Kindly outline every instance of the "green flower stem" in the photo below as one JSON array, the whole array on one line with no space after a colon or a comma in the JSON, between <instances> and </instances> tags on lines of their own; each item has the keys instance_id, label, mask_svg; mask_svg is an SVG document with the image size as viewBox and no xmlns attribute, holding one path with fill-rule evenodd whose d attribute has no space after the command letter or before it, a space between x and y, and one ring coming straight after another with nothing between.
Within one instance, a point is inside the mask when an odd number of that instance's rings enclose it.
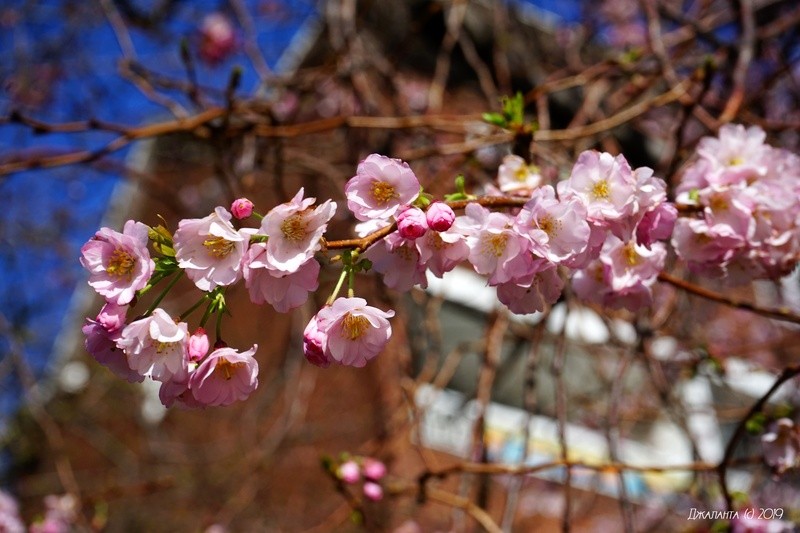
<instances>
[{"instance_id":1,"label":"green flower stem","mask_svg":"<svg viewBox=\"0 0 800 533\"><path fill-rule=\"evenodd\" d=\"M211 300L206 308L202 317L199 324L200 328L204 328L206 323L208 319L211 315L215 307L216 302L213 300ZM204 298L209 298L208 293Z\"/></svg>"},{"instance_id":2,"label":"green flower stem","mask_svg":"<svg viewBox=\"0 0 800 533\"><path fill-rule=\"evenodd\" d=\"M221 333L222 317L225 310L221 307L216 310L217 315L215 331L215 341L218 342L221 340Z\"/></svg>"},{"instance_id":3,"label":"green flower stem","mask_svg":"<svg viewBox=\"0 0 800 533\"><path fill-rule=\"evenodd\" d=\"M355 278L355 269L350 267L348 278L348 297L353 298L355 294L354 292Z\"/></svg>"},{"instance_id":4,"label":"green flower stem","mask_svg":"<svg viewBox=\"0 0 800 533\"><path fill-rule=\"evenodd\" d=\"M201 298L186 311L182 314L181 314L179 318L181 321L185 321L186 318L198 308L202 305L204 301L208 300L208 294L204 294Z\"/></svg>"},{"instance_id":5,"label":"green flower stem","mask_svg":"<svg viewBox=\"0 0 800 533\"><path fill-rule=\"evenodd\" d=\"M175 285L178 281L183 275L184 271L180 269L178 272L158 297L154 301L144 314L144 316L149 316L158 306L164 298Z\"/></svg>"},{"instance_id":6,"label":"green flower stem","mask_svg":"<svg viewBox=\"0 0 800 533\"><path fill-rule=\"evenodd\" d=\"M167 275L163 273L155 273L150 279L145 287L137 291L137 297L141 297L143 295L151 289L162 280Z\"/></svg>"},{"instance_id":7,"label":"green flower stem","mask_svg":"<svg viewBox=\"0 0 800 533\"><path fill-rule=\"evenodd\" d=\"M326 305L331 305L338 295L350 270L349 265L345 265L335 287L333 291L326 302Z\"/></svg>"}]
</instances>

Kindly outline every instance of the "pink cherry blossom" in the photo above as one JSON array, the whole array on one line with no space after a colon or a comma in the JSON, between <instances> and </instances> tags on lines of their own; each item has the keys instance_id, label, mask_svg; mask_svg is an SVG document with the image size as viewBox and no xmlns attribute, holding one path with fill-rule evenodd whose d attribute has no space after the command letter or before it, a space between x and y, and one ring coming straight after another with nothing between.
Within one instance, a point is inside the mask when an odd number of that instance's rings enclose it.
<instances>
[{"instance_id":1,"label":"pink cherry blossom","mask_svg":"<svg viewBox=\"0 0 800 533\"><path fill-rule=\"evenodd\" d=\"M497 180L500 191L516 195L527 196L533 192L541 183L542 177L537 166L527 164L523 158L517 155L509 154L504 157L502 163L499 167Z\"/></svg>"},{"instance_id":2,"label":"pink cherry blossom","mask_svg":"<svg viewBox=\"0 0 800 533\"><path fill-rule=\"evenodd\" d=\"M663 267L666 257L666 249L662 243L655 243L649 248L640 245L634 241L625 242L613 236L609 236L600 259L607 267L607 281L612 291L620 291L641 284L648 286L652 284Z\"/></svg>"},{"instance_id":3,"label":"pink cherry blossom","mask_svg":"<svg viewBox=\"0 0 800 533\"><path fill-rule=\"evenodd\" d=\"M416 241L411 241L404 239L396 233L392 233L371 247L365 252L364 257L370 260L373 264L373 269L377 272L383 274L384 285L401 292L410 290L413 286L417 285L423 288L427 288L427 279L425 275L425 267L420 258L420 253L415 245Z\"/></svg>"},{"instance_id":4,"label":"pink cherry blossom","mask_svg":"<svg viewBox=\"0 0 800 533\"><path fill-rule=\"evenodd\" d=\"M362 470L365 478L369 480L376 481L380 480L386 475L387 471L386 465L381 461L368 457L364 459Z\"/></svg>"},{"instance_id":5,"label":"pink cherry blossom","mask_svg":"<svg viewBox=\"0 0 800 533\"><path fill-rule=\"evenodd\" d=\"M317 314L317 327L327 337L324 352L327 358L344 365L362 367L383 350L392 334L392 329L388 319L394 316L394 311L385 311L366 305L366 300L356 297L337 298L332 305L322 308Z\"/></svg>"},{"instance_id":6,"label":"pink cherry blossom","mask_svg":"<svg viewBox=\"0 0 800 533\"><path fill-rule=\"evenodd\" d=\"M451 271L459 264L466 260L470 252L463 235L451 228L446 231L429 231L421 238L415 241L419 255L419 264L424 266L435 276L441 278L445 272Z\"/></svg>"},{"instance_id":7,"label":"pink cherry blossom","mask_svg":"<svg viewBox=\"0 0 800 533\"><path fill-rule=\"evenodd\" d=\"M188 334L188 326L185 322L177 323L161 308L156 308L150 316L138 320L131 323L124 328L117 343L125 352L130 367L141 375L151 377L155 380L161 381L184 378L188 372L188 354L187 350Z\"/></svg>"},{"instance_id":8,"label":"pink cherry blossom","mask_svg":"<svg viewBox=\"0 0 800 533\"><path fill-rule=\"evenodd\" d=\"M623 156L619 155L615 157L608 153L588 150L580 154L567 180L559 182L558 187L559 198L563 200L578 198L586 206L589 220L600 223L617 220L630 214L633 210L636 186L636 181L631 168Z\"/></svg>"},{"instance_id":9,"label":"pink cherry blossom","mask_svg":"<svg viewBox=\"0 0 800 533\"><path fill-rule=\"evenodd\" d=\"M514 225L515 229L530 240L532 251L554 263L568 260L577 256L587 248L591 231L589 225L586 221L587 213L585 206L575 198L565 201L559 201L552 186L546 185L535 190L530 199L517 215Z\"/></svg>"},{"instance_id":10,"label":"pink cherry blossom","mask_svg":"<svg viewBox=\"0 0 800 533\"><path fill-rule=\"evenodd\" d=\"M635 237L638 243L647 246L658 240L666 240L671 236L677 215L677 210L673 204L667 201L666 184L663 180L653 175L653 170L647 167L640 167L633 171L636 182L636 188L634 200L634 206L630 215L621 220L609 224L609 228L622 240L629 240Z\"/></svg>"},{"instance_id":11,"label":"pink cherry blossom","mask_svg":"<svg viewBox=\"0 0 800 533\"><path fill-rule=\"evenodd\" d=\"M426 218L428 226L435 231L440 232L447 231L452 225L455 219L455 214L450 206L442 202L433 202L428 208L426 212Z\"/></svg>"},{"instance_id":12,"label":"pink cherry blossom","mask_svg":"<svg viewBox=\"0 0 800 533\"><path fill-rule=\"evenodd\" d=\"M283 313L300 306L308 299L309 293L314 291L318 288L319 264L313 257L309 258L294 271L290 272L279 270L270 260L267 243L255 243L249 248L244 260L243 269L246 286L249 292L251 302L258 304L270 303L278 312Z\"/></svg>"},{"instance_id":13,"label":"pink cherry blossom","mask_svg":"<svg viewBox=\"0 0 800 533\"><path fill-rule=\"evenodd\" d=\"M416 207L408 207L400 210L396 217L398 233L403 239L414 240L424 235L428 229L428 224L425 212Z\"/></svg>"},{"instance_id":14,"label":"pink cherry blossom","mask_svg":"<svg viewBox=\"0 0 800 533\"><path fill-rule=\"evenodd\" d=\"M116 345L121 335L121 330L110 332L99 322L87 319L87 324L82 327L82 331L85 337L85 347L88 353L97 361L106 367L119 377L131 383L143 381L144 376L130 368L126 355L123 350Z\"/></svg>"},{"instance_id":15,"label":"pink cherry blossom","mask_svg":"<svg viewBox=\"0 0 800 533\"><path fill-rule=\"evenodd\" d=\"M251 349L241 353L229 347L219 348L212 352L198 367L192 374L189 386L195 399L203 405L212 406L226 406L238 401L244 400L258 387L258 363L253 356L257 349L257 345L253 345Z\"/></svg>"},{"instance_id":16,"label":"pink cherry blossom","mask_svg":"<svg viewBox=\"0 0 800 533\"><path fill-rule=\"evenodd\" d=\"M262 221L259 232L269 236L267 243L267 257L272 268L286 272L294 272L321 248L320 240L336 210L336 203L328 200L311 210L311 206L315 203L315 198L303 198L305 189L301 188L291 201L277 206L268 213Z\"/></svg>"},{"instance_id":17,"label":"pink cherry blossom","mask_svg":"<svg viewBox=\"0 0 800 533\"><path fill-rule=\"evenodd\" d=\"M583 268L576 270L573 274L571 280L572 289L577 297L586 302L595 303L603 305L604 301L604 297L609 291L606 281L606 270L608 267L602 263L599 259L595 259Z\"/></svg>"},{"instance_id":18,"label":"pink cherry blossom","mask_svg":"<svg viewBox=\"0 0 800 533\"><path fill-rule=\"evenodd\" d=\"M162 382L159 391L159 399L164 407L169 408L174 406L185 409L196 409L205 407L205 405L197 400L193 395L189 387L191 377L194 373L192 372L183 379L178 380L174 379Z\"/></svg>"},{"instance_id":19,"label":"pink cherry blossom","mask_svg":"<svg viewBox=\"0 0 800 533\"><path fill-rule=\"evenodd\" d=\"M704 137L698 145L697 152L699 157L709 162L710 166L705 175L705 179L710 185L733 184L760 177L766 173L772 148L764 143L767 134L758 126L746 128L741 125L726 124L720 128L718 137Z\"/></svg>"},{"instance_id":20,"label":"pink cherry blossom","mask_svg":"<svg viewBox=\"0 0 800 533\"><path fill-rule=\"evenodd\" d=\"M324 368L329 367L333 359L326 354L326 350L328 339L326 324L324 320L321 321L318 315L311 318L304 331L303 344L304 355L309 362L317 366Z\"/></svg>"},{"instance_id":21,"label":"pink cherry blossom","mask_svg":"<svg viewBox=\"0 0 800 533\"><path fill-rule=\"evenodd\" d=\"M527 239L513 229L513 219L504 213L492 212L477 203L469 203L465 209L465 216L457 218L454 228L465 236L470 252L468 258L477 273L489 276L489 285L495 285L509 281L524 278L533 273L532 257Z\"/></svg>"},{"instance_id":22,"label":"pink cherry blossom","mask_svg":"<svg viewBox=\"0 0 800 533\"><path fill-rule=\"evenodd\" d=\"M231 208L231 212L234 217L239 220L243 220L248 218L252 215L254 207L253 202L246 198L240 198L233 201Z\"/></svg>"},{"instance_id":23,"label":"pink cherry blossom","mask_svg":"<svg viewBox=\"0 0 800 533\"><path fill-rule=\"evenodd\" d=\"M361 474L359 465L352 459L341 464L338 469L338 475L341 480L348 484L354 484L360 480L360 474Z\"/></svg>"},{"instance_id":24,"label":"pink cherry blossom","mask_svg":"<svg viewBox=\"0 0 800 533\"><path fill-rule=\"evenodd\" d=\"M706 220L679 218L676 223L672 239L672 244L679 256L688 263L689 268L695 272L716 273L720 275L724 273L724 268L737 251L745 245L744 239L736 233L727 225L709 226Z\"/></svg>"},{"instance_id":25,"label":"pink cherry blossom","mask_svg":"<svg viewBox=\"0 0 800 533\"><path fill-rule=\"evenodd\" d=\"M615 308L624 308L635 311L652 303L652 285L656 282L658 274L663 268L667 253L665 245L659 242L653 243L649 248L632 241L624 241L609 233L602 249L599 259L592 262L586 268L576 271L572 279L572 286L577 296L585 301L598 303L605 306Z\"/></svg>"},{"instance_id":26,"label":"pink cherry blossom","mask_svg":"<svg viewBox=\"0 0 800 533\"><path fill-rule=\"evenodd\" d=\"M556 302L560 296L564 286L564 282L559 275L555 265L539 258L536 272L528 282L516 282L510 281L497 285L497 295L499 300L508 307L511 312L518 314L526 314L543 311Z\"/></svg>"},{"instance_id":27,"label":"pink cherry blossom","mask_svg":"<svg viewBox=\"0 0 800 533\"><path fill-rule=\"evenodd\" d=\"M666 240L670 238L673 232L678 216L678 211L674 204L668 202L664 202L645 212L641 219L636 227L635 239L640 243L647 246L658 240Z\"/></svg>"},{"instance_id":28,"label":"pink cherry blossom","mask_svg":"<svg viewBox=\"0 0 800 533\"><path fill-rule=\"evenodd\" d=\"M132 301L137 290L145 287L155 268L155 264L148 251L148 227L144 224L130 220L125 224L122 234L105 227L100 229L81 249L80 264L90 272L88 284L108 301L120 305L125 305Z\"/></svg>"},{"instance_id":29,"label":"pink cherry blossom","mask_svg":"<svg viewBox=\"0 0 800 533\"><path fill-rule=\"evenodd\" d=\"M370 501L380 501L383 497L383 488L378 484L370 481L364 482L363 489L364 494Z\"/></svg>"},{"instance_id":30,"label":"pink cherry blossom","mask_svg":"<svg viewBox=\"0 0 800 533\"><path fill-rule=\"evenodd\" d=\"M408 164L402 161L377 154L371 154L358 165L356 175L348 181L345 187L348 208L352 211L357 219L363 221L374 219L385 219L395 215L401 206L409 205L418 197L420 190L420 183Z\"/></svg>"},{"instance_id":31,"label":"pink cherry blossom","mask_svg":"<svg viewBox=\"0 0 800 533\"><path fill-rule=\"evenodd\" d=\"M800 430L790 418L781 418L774 423L768 432L762 435L761 439L765 462L778 474L783 474L786 470L800 466Z\"/></svg>"},{"instance_id":32,"label":"pink cherry blossom","mask_svg":"<svg viewBox=\"0 0 800 533\"><path fill-rule=\"evenodd\" d=\"M725 233L732 233L739 236L746 242L755 231L755 222L753 216L754 205L749 198L737 189L731 188L718 189L711 187L699 193L701 204L705 206L704 212L705 218L709 225ZM725 225L730 229L724 230L720 227Z\"/></svg>"},{"instance_id":33,"label":"pink cherry blossom","mask_svg":"<svg viewBox=\"0 0 800 533\"><path fill-rule=\"evenodd\" d=\"M213 213L201 219L182 219L174 236L174 246L178 263L197 287L204 291L210 291L219 286L228 286L241 279L241 261L246 251L249 240L248 231L244 230L237 231L230 222L231 214L222 207L217 207Z\"/></svg>"}]
</instances>

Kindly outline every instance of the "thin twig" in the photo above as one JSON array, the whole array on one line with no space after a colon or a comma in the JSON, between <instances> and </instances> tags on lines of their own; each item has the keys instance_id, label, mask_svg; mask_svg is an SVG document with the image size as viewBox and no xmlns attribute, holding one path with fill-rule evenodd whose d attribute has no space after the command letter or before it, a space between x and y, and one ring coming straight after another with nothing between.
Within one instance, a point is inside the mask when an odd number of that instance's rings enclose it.
<instances>
[{"instance_id":1,"label":"thin twig","mask_svg":"<svg viewBox=\"0 0 800 533\"><path fill-rule=\"evenodd\" d=\"M800 316L792 312L788 307L774 308L765 308L749 302L730 297L680 279L665 272L658 274L658 279L663 282L670 284L680 289L700 297L735 308L746 310L765 317L793 323L800 324Z\"/></svg>"}]
</instances>

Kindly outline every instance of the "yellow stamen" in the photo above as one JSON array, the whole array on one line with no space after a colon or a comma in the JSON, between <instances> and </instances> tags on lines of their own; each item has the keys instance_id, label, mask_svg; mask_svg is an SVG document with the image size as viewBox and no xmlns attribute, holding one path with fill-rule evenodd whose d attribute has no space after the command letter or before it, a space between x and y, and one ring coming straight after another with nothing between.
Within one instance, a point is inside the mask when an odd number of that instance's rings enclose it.
<instances>
[{"instance_id":1,"label":"yellow stamen","mask_svg":"<svg viewBox=\"0 0 800 533\"><path fill-rule=\"evenodd\" d=\"M361 337L366 331L370 325L368 319L363 316L355 316L348 312L343 319L342 324L342 335L351 340L355 340Z\"/></svg>"},{"instance_id":2,"label":"yellow stamen","mask_svg":"<svg viewBox=\"0 0 800 533\"><path fill-rule=\"evenodd\" d=\"M245 366L244 362L231 363L231 362L223 358L219 358L216 363L215 367L215 371L222 372L225 380L230 380L236 371L236 369Z\"/></svg>"},{"instance_id":3,"label":"yellow stamen","mask_svg":"<svg viewBox=\"0 0 800 533\"><path fill-rule=\"evenodd\" d=\"M743 157L739 156L734 156L730 158L728 162L728 166L737 166L741 165L745 162Z\"/></svg>"},{"instance_id":4,"label":"yellow stamen","mask_svg":"<svg viewBox=\"0 0 800 533\"><path fill-rule=\"evenodd\" d=\"M416 257L408 246L401 246L392 251L396 254L401 258L406 261L416 260Z\"/></svg>"},{"instance_id":5,"label":"yellow stamen","mask_svg":"<svg viewBox=\"0 0 800 533\"><path fill-rule=\"evenodd\" d=\"M166 356L179 344L175 342L160 342L156 341L152 344L155 348L158 355L162 355Z\"/></svg>"},{"instance_id":6,"label":"yellow stamen","mask_svg":"<svg viewBox=\"0 0 800 533\"><path fill-rule=\"evenodd\" d=\"M115 249L107 266L106 271L109 275L117 277L126 276L130 276L133 269L134 269L136 262L135 258L128 252L120 248Z\"/></svg>"},{"instance_id":7,"label":"yellow stamen","mask_svg":"<svg viewBox=\"0 0 800 533\"><path fill-rule=\"evenodd\" d=\"M371 186L371 193L373 198L380 204L386 204L391 200L399 196L394 187L390 183L379 181L374 181Z\"/></svg>"},{"instance_id":8,"label":"yellow stamen","mask_svg":"<svg viewBox=\"0 0 800 533\"><path fill-rule=\"evenodd\" d=\"M285 238L289 241L298 242L305 238L307 231L306 229L307 225L305 218L305 211L298 213L296 213L288 217L281 223L280 228Z\"/></svg>"},{"instance_id":9,"label":"yellow stamen","mask_svg":"<svg viewBox=\"0 0 800 533\"><path fill-rule=\"evenodd\" d=\"M437 250L441 250L450 246L450 243L445 242L440 236L438 232L434 231L430 231L426 233L426 237L428 245Z\"/></svg>"},{"instance_id":10,"label":"yellow stamen","mask_svg":"<svg viewBox=\"0 0 800 533\"><path fill-rule=\"evenodd\" d=\"M545 216L538 220L538 224L539 228L547 234L551 238L555 236L558 232L562 226L562 220L557 220L550 216Z\"/></svg>"},{"instance_id":11,"label":"yellow stamen","mask_svg":"<svg viewBox=\"0 0 800 533\"><path fill-rule=\"evenodd\" d=\"M203 244L206 248L209 254L219 259L221 259L229 255L234 248L235 243L227 240L222 237L215 237L203 241Z\"/></svg>"},{"instance_id":12,"label":"yellow stamen","mask_svg":"<svg viewBox=\"0 0 800 533\"><path fill-rule=\"evenodd\" d=\"M710 206L713 211L724 211L728 210L729 206L728 202L723 196L719 195L711 196L710 202Z\"/></svg>"},{"instance_id":13,"label":"yellow stamen","mask_svg":"<svg viewBox=\"0 0 800 533\"><path fill-rule=\"evenodd\" d=\"M624 253L627 264L632 267L640 263L641 258L636 251L634 243L630 242L625 245L623 253Z\"/></svg>"},{"instance_id":14,"label":"yellow stamen","mask_svg":"<svg viewBox=\"0 0 800 533\"><path fill-rule=\"evenodd\" d=\"M601 180L594 184L592 190L592 194L595 199L607 199L609 196L609 186L607 180Z\"/></svg>"},{"instance_id":15,"label":"yellow stamen","mask_svg":"<svg viewBox=\"0 0 800 533\"><path fill-rule=\"evenodd\" d=\"M503 255L508 241L508 235L504 234L494 234L483 242L483 248L485 253L492 254L499 258Z\"/></svg>"},{"instance_id":16,"label":"yellow stamen","mask_svg":"<svg viewBox=\"0 0 800 533\"><path fill-rule=\"evenodd\" d=\"M514 177L516 181L521 182L525 182L529 175L529 167L526 165L521 165L514 171Z\"/></svg>"}]
</instances>

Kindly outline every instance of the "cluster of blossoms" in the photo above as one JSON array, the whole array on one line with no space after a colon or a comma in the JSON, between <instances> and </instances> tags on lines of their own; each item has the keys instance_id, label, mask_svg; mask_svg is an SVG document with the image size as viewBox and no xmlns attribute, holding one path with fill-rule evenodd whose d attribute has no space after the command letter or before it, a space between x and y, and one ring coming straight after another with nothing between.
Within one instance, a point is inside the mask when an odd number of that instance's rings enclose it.
<instances>
[{"instance_id":1,"label":"cluster of blossoms","mask_svg":"<svg viewBox=\"0 0 800 533\"><path fill-rule=\"evenodd\" d=\"M651 287L664 264L666 249L661 240L669 238L677 215L676 207L666 201L666 186L647 168L631 169L623 157L588 150L580 155L569 179L559 183L557 190L549 185L536 186L540 178L530 167L511 158L502 173L519 174L517 189L509 185L504 189L520 196L529 190L527 203L515 214L491 211L476 201L468 203L463 216L454 217L446 204L435 202L425 212L408 205L419 198L418 180L403 162L372 155L359 166L359 176L352 181L348 201L357 218L367 221L365 232L387 224L390 216L395 215L398 231L389 235L365 254L390 288L405 291L416 285L427 286L426 270L439 278L466 260L497 289L498 298L513 312L525 314L543 310L558 299L565 285L558 267L574 270L573 286L580 297L607 305L637 309L651 302ZM382 186L374 186L379 164L381 175L392 177L391 195L385 195Z\"/></svg>"},{"instance_id":2,"label":"cluster of blossoms","mask_svg":"<svg viewBox=\"0 0 800 533\"><path fill-rule=\"evenodd\" d=\"M497 298L513 312L523 314L543 311L558 300L569 277L576 296L605 306L635 310L652 304L652 287L668 256L665 241L670 239L692 269L731 275L736 272L772 277L787 273L797 260L800 180L795 179L800 158L764 145L762 130L725 126L717 139L703 139L696 164L689 168L679 189L679 202L696 207L700 216L678 219L678 209L667 200L666 184L647 167L633 169L623 156L589 150L580 154L568 177L553 185L543 184L539 170L515 156L508 156L499 169L497 197L475 198L462 190L448 197L465 210L457 217L448 202L432 201L407 163L374 153L364 159L345 187L346 205L358 221L359 245L340 244L341 276L329 299L305 327L303 349L307 361L324 368L334 364L362 367L381 352L390 340L392 310L383 311L354 295L354 274L371 268L381 274L386 285L401 292L427 286L428 274L438 277L466 263L497 289ZM240 353L221 342L219 325L226 308L224 293L229 286L243 280L252 302L287 312L305 303L318 284L323 237L338 205L330 200L317 204L300 189L294 198L259 216L250 200L238 199L227 209L219 206L205 218L181 220L175 233L128 220L121 233L103 227L82 249L81 263L89 272L89 283L107 302L98 315L84 326L87 351L119 376L133 382L149 378L161 382L161 402L192 407L227 405L247 397L258 386L256 346ZM157 306L183 273L204 293L200 301L176 318ZM132 318L127 315L140 296L168 277L171 282L146 312ZM197 329L191 334L186 318L203 304L207 307ZM217 314L216 342L212 346L203 328L208 318ZM233 226L253 216L261 220L258 228ZM347 297L338 296L346 280ZM151 259L149 244L160 254Z\"/></svg>"},{"instance_id":3,"label":"cluster of blossoms","mask_svg":"<svg viewBox=\"0 0 800 533\"><path fill-rule=\"evenodd\" d=\"M218 313L218 321L225 309L224 291L226 287L244 279L252 301L258 304L268 302L282 313L303 304L311 291L316 290L319 265L312 257L321 246L319 240L336 207L330 200L312 210L313 199L304 199L302 188L291 202L278 206L265 216L259 229L246 228L236 229L231 222L232 214L222 206L203 219L182 219L173 237L162 227L152 229L139 222L127 221L122 234L104 227L82 247L81 263L89 272L89 283L107 302L94 320L88 319L84 329L87 350L99 361L121 377L133 382L149 378L161 382L160 397L166 407L176 403L189 407L227 405L246 398L258 385L258 364L254 356L257 346L242 352L229 348L218 337L213 350L202 326L212 313ZM128 322L127 314L136 296L147 291L164 278L173 277L168 291L183 273L205 294L195 306L176 319L157 305L163 296L157 298L154 307L135 319ZM204 303L208 304L201 325L190 336L188 324L183 319ZM252 204L238 200L231 208L238 217L245 218L252 213ZM149 254L149 240L162 255L154 260Z\"/></svg>"},{"instance_id":4,"label":"cluster of blossoms","mask_svg":"<svg viewBox=\"0 0 800 533\"><path fill-rule=\"evenodd\" d=\"M686 261L692 271L706 275L724 277L732 283L742 283L761 278L777 279L790 273L800 256L800 158L788 151L765 144L766 133L758 127L746 128L740 125L724 125L716 138L706 137L698 145L696 160L686 169L677 191L677 202L697 208L697 216L684 218L677 222L672 242L679 256Z\"/></svg>"},{"instance_id":5,"label":"cluster of blossoms","mask_svg":"<svg viewBox=\"0 0 800 533\"><path fill-rule=\"evenodd\" d=\"M387 471L385 464L378 460L367 457L351 458L341 463L336 470L336 476L346 484L353 485L363 480L362 490L365 497L373 501L377 501L383 499L383 489L379 482L386 475Z\"/></svg>"}]
</instances>

